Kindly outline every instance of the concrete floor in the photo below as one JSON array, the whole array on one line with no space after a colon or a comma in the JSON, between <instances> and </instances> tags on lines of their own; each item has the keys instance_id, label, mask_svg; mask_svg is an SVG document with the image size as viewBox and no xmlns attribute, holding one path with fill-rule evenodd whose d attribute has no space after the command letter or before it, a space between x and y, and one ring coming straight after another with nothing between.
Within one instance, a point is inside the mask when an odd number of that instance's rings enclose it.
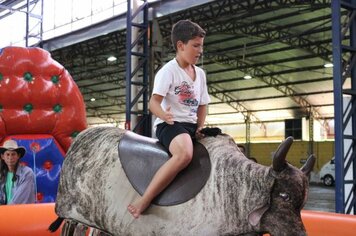
<instances>
[{"instance_id":1,"label":"concrete floor","mask_svg":"<svg viewBox=\"0 0 356 236\"><path fill-rule=\"evenodd\" d=\"M307 202L303 209L308 210L318 211L331 212L335 212L335 191L334 186L332 187L327 187L320 184L311 183L309 187L309 193Z\"/></svg>"}]
</instances>

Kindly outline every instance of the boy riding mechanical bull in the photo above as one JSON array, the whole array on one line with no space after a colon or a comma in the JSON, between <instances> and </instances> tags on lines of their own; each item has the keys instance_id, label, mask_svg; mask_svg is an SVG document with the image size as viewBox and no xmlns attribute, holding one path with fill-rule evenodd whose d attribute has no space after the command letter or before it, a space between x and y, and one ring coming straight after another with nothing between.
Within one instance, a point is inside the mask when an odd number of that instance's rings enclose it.
<instances>
[{"instance_id":1,"label":"boy riding mechanical bull","mask_svg":"<svg viewBox=\"0 0 356 236\"><path fill-rule=\"evenodd\" d=\"M78 230L83 229L83 225L90 226L113 235L202 235L261 235L265 233L281 236L306 235L300 213L307 199L308 187L308 177L316 159L312 155L301 169L295 168L286 161L286 155L293 141L291 137L287 138L275 152L272 166L263 166L248 159L241 153L233 139L225 134L204 137L195 143L193 159L190 165L180 173L167 189L157 196L152 205L136 220L127 210L127 205L142 194L147 186L155 170L170 157L157 140L138 135L130 131L109 127L98 127L88 129L79 134L71 146L63 165L55 209L59 219L51 225L50 230L54 231L64 219L67 219L63 228L74 227Z\"/></svg>"}]
</instances>

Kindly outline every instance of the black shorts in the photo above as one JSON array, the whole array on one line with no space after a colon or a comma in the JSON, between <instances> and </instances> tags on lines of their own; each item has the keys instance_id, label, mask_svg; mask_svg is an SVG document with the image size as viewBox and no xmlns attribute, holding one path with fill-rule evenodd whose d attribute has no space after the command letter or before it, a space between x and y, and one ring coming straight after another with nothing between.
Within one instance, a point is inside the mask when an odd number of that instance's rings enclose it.
<instances>
[{"instance_id":1,"label":"black shorts","mask_svg":"<svg viewBox=\"0 0 356 236\"><path fill-rule=\"evenodd\" d=\"M176 122L175 121L173 125L170 125L165 122L164 122L157 125L156 134L156 135L162 145L169 150L169 146L172 140L178 135L184 133L186 133L190 135L193 141L195 140L195 133L197 128L197 124L191 123L180 122Z\"/></svg>"}]
</instances>

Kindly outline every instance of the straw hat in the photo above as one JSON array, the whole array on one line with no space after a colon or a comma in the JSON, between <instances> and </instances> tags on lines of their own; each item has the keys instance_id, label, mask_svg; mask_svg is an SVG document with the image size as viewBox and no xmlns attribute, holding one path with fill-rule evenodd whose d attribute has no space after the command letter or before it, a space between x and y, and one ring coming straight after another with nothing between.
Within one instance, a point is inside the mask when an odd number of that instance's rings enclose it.
<instances>
[{"instance_id":1,"label":"straw hat","mask_svg":"<svg viewBox=\"0 0 356 236\"><path fill-rule=\"evenodd\" d=\"M9 150L16 151L19 155L21 159L24 155L25 155L26 151L25 147L21 146L19 147L16 141L14 140L8 140L4 142L3 146L0 147L0 154L2 154L6 151Z\"/></svg>"}]
</instances>

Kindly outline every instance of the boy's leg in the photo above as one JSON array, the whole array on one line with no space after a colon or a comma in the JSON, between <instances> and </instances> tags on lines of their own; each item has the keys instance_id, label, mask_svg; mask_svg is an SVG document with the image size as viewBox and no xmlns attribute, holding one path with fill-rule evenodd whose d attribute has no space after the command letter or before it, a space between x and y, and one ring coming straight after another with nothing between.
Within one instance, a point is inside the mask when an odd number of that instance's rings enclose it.
<instances>
[{"instance_id":1,"label":"boy's leg","mask_svg":"<svg viewBox=\"0 0 356 236\"><path fill-rule=\"evenodd\" d=\"M193 154L193 146L191 136L187 133L182 133L175 137L170 144L169 150L172 156L166 163L161 166L154 176L142 197L138 198L132 205L131 203L128 207L129 212L137 219L143 211L149 206L151 202L163 189L167 187L179 172L187 166L190 162L192 158Z\"/></svg>"}]
</instances>

